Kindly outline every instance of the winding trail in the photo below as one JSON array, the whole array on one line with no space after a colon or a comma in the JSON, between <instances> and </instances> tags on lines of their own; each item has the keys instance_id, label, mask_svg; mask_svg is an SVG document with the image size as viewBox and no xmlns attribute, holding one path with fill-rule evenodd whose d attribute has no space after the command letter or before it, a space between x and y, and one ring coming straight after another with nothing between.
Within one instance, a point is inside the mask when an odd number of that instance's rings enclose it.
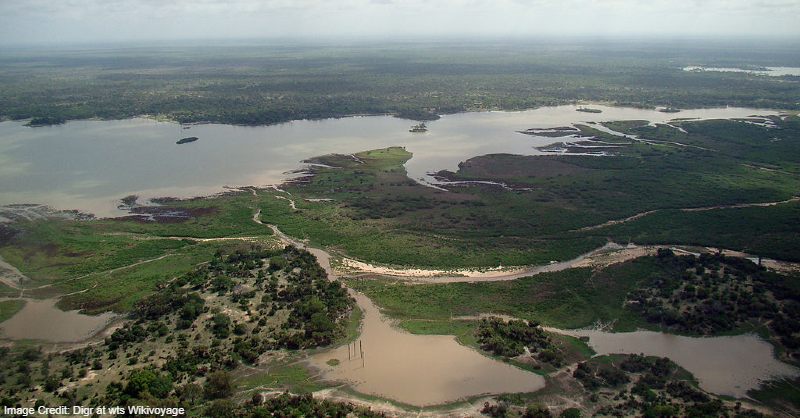
<instances>
[{"instance_id":1,"label":"winding trail","mask_svg":"<svg viewBox=\"0 0 800 418\"><path fill-rule=\"evenodd\" d=\"M274 225L262 223L260 219L261 209L257 209L251 219L258 224L268 226L281 242L303 248L314 254L331 277L335 278L344 275L351 277L376 275L394 277L414 283L447 283L507 281L549 272L556 272L574 268L600 268L645 256L653 255L660 249L670 249L677 252L687 252L683 245L641 245L629 244L624 246L618 243L610 242L601 247L578 256L569 260L534 266L500 266L491 268L471 269L456 269L444 270L440 269L406 268L372 264L341 256L340 268L335 269L331 266L329 253L307 245L286 235ZM800 196L781 201L680 209L686 212L748 207L764 207L800 201ZM768 268L783 272L800 272L800 263L768 259L762 259L762 264ZM702 247L699 251L711 253L721 252L737 257L757 260L758 256L727 249L711 247ZM623 220L611 221L587 228L595 229L640 218L659 210L655 210L637 214Z\"/></svg>"},{"instance_id":2,"label":"winding trail","mask_svg":"<svg viewBox=\"0 0 800 418\"><path fill-rule=\"evenodd\" d=\"M86 278L94 275L103 274L111 274L123 270L160 260L174 255L176 254L170 253L155 258L143 260L127 265L103 271L89 273L68 279L62 280L57 282L30 288L26 288L23 290L35 290L52 287L52 286Z\"/></svg>"},{"instance_id":3,"label":"winding trail","mask_svg":"<svg viewBox=\"0 0 800 418\"><path fill-rule=\"evenodd\" d=\"M728 205L721 205L690 208L685 208L677 209L683 212L698 212L725 209L733 209L755 207L768 207L795 202L800 201L800 196L796 196L789 199L779 201L755 203L747 203ZM572 231L587 231L599 229L606 227L629 222L661 211L670 210L672 209L656 209L635 214L626 218L615 220L611 220L600 224L584 227Z\"/></svg>"}]
</instances>

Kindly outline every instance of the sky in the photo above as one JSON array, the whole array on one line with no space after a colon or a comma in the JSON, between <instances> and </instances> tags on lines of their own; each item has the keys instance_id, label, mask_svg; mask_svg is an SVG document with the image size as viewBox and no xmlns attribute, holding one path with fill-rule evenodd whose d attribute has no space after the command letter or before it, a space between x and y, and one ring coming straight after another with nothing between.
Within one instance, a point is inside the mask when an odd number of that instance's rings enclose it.
<instances>
[{"instance_id":1,"label":"sky","mask_svg":"<svg viewBox=\"0 0 800 418\"><path fill-rule=\"evenodd\" d=\"M726 37L766 36L800 38L800 0L260 0L0 0L0 43L7 44L213 39L270 38L298 38L312 40L348 38L495 36L721 36Z\"/></svg>"}]
</instances>

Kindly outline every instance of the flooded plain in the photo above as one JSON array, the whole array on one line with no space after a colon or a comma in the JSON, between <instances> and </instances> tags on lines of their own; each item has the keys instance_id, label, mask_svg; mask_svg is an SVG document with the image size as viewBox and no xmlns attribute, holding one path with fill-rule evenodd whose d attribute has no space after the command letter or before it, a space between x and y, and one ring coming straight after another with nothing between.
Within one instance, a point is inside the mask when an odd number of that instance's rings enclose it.
<instances>
[{"instance_id":1,"label":"flooded plain","mask_svg":"<svg viewBox=\"0 0 800 418\"><path fill-rule=\"evenodd\" d=\"M24 299L26 302L24 307L12 317L0 324L0 337L14 339L30 339L51 342L77 342L82 341L94 335L118 316L110 312L95 316L81 314L77 311L62 311L55 306L57 299Z\"/></svg>"},{"instance_id":2,"label":"flooded plain","mask_svg":"<svg viewBox=\"0 0 800 418\"><path fill-rule=\"evenodd\" d=\"M424 133L409 133L411 121L385 116L352 117L337 119L295 121L277 125L253 127L212 124L193 125L189 130L177 124L146 119L73 121L57 126L30 128L19 122L0 122L0 205L19 203L45 204L58 209L76 209L102 216L116 216L124 213L117 208L120 198L133 194L146 198L170 196L187 197L206 195L224 191L224 186L258 186L278 183L290 176L287 172L298 169L304 159L328 153L351 153L390 146L404 146L415 155L406 165L410 178L435 184L429 173L445 169L456 170L458 163L472 157L493 153L542 154L536 148L559 141L553 138L524 135L517 132L531 128L550 128L578 123L636 119L662 123L677 118L742 118L753 115L775 115L776 111L740 108L697 109L668 114L652 110L591 105L603 113L576 112L576 106L557 106L517 112L476 112L447 115L428 124L429 130ZM194 135L200 140L178 146L175 140Z\"/></svg>"},{"instance_id":3,"label":"flooded plain","mask_svg":"<svg viewBox=\"0 0 800 418\"><path fill-rule=\"evenodd\" d=\"M800 370L777 360L773 355L773 346L755 335L749 334L733 336L707 337L688 337L649 331L642 331L622 333L613 333L594 330L553 330L561 333L578 337L588 337L590 346L599 354L642 354L669 358L676 363L693 374L698 380L702 388L712 393L740 398L746 397L748 390L757 388L762 381L778 377L791 377L800 375Z\"/></svg>"},{"instance_id":4,"label":"flooded plain","mask_svg":"<svg viewBox=\"0 0 800 418\"><path fill-rule=\"evenodd\" d=\"M398 329L382 316L377 307L365 295L355 294L359 306L364 312L361 334L356 343L317 354L310 359L310 364L321 371L324 379L339 382L346 382L359 392L379 396L415 406L427 406L447 403L477 395L507 393L532 392L545 387L544 377L486 357L476 351L458 343L454 336L432 335L413 335Z\"/></svg>"}]
</instances>

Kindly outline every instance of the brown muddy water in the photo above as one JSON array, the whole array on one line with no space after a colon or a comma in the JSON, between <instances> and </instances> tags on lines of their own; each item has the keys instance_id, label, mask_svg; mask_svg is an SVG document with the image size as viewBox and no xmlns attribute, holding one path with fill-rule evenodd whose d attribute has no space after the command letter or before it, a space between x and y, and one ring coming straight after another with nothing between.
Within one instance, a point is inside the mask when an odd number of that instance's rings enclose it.
<instances>
[{"instance_id":1,"label":"brown muddy water","mask_svg":"<svg viewBox=\"0 0 800 418\"><path fill-rule=\"evenodd\" d=\"M358 304L364 312L361 334L353 349L352 345L340 347L313 356L309 361L312 366L320 370L325 380L349 383L357 391L390 399L416 406L426 406L448 403L477 395L536 391L544 387L545 381L541 376L484 356L476 351L458 343L454 336L428 335L412 335L393 326L365 295L355 294ZM327 364L333 358L340 363L334 367ZM363 346L363 359L359 348Z\"/></svg>"},{"instance_id":2,"label":"brown muddy water","mask_svg":"<svg viewBox=\"0 0 800 418\"><path fill-rule=\"evenodd\" d=\"M95 316L81 314L77 311L62 311L55 306L57 299L25 299L26 304L18 313L6 321L0 323L0 337L17 340L26 339L39 340L49 342L77 342L85 340L100 331L117 317L112 313L106 313Z\"/></svg>"},{"instance_id":3,"label":"brown muddy water","mask_svg":"<svg viewBox=\"0 0 800 418\"><path fill-rule=\"evenodd\" d=\"M553 330L553 331L578 337L589 337L589 345L599 354L642 354L669 358L676 363L693 374L698 380L702 388L712 393L740 398L746 397L748 390L757 388L762 381L772 378L800 376L800 370L777 360L773 355L773 346L753 334L715 337L688 337L649 331L642 331L622 333L612 333L594 330Z\"/></svg>"}]
</instances>

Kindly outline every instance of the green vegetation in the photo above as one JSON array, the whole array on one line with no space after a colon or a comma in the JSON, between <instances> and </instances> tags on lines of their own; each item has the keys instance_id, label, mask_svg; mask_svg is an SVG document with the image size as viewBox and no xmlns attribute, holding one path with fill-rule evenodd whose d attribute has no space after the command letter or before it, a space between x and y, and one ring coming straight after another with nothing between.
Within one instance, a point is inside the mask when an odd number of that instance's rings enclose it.
<instances>
[{"instance_id":1,"label":"green vegetation","mask_svg":"<svg viewBox=\"0 0 800 418\"><path fill-rule=\"evenodd\" d=\"M723 255L677 256L670 250L659 250L657 259L661 268L649 276L649 284L631 292L626 302L629 309L639 312L647 320L673 332L712 335L762 325L768 328L775 342L788 360L797 362L800 345L800 290L795 278L773 273L745 259L729 257Z\"/></svg>"},{"instance_id":2,"label":"green vegetation","mask_svg":"<svg viewBox=\"0 0 800 418\"><path fill-rule=\"evenodd\" d=\"M511 232L515 216L502 221L503 213L496 213L501 206L494 194L488 194L489 203L483 203L470 191L463 193L449 193L423 186L409 179L402 165L412 155L401 148L395 147L355 154L362 164L349 156L337 155L318 157L312 161L338 168L315 168L311 183L300 183L284 187L294 195L297 211L292 210L284 199L266 199L261 201L262 221L278 225L282 231L294 237L309 238L314 244L343 250L348 256L395 265L419 265L443 267L511 265L549 262L601 246L604 240L599 238L579 239L571 237L549 241L542 237L527 235L523 231ZM300 202L300 197L320 197L332 198L333 202ZM501 199L511 198L522 204L525 196L503 195ZM516 217L523 216L524 206L506 208L516 211Z\"/></svg>"},{"instance_id":3,"label":"green vegetation","mask_svg":"<svg viewBox=\"0 0 800 418\"><path fill-rule=\"evenodd\" d=\"M310 395L293 396L288 394L282 394L282 395L265 400L253 398L253 406L248 415L246 414L237 414L237 416L248 416L255 417L270 416L333 417L356 416L364 418L384 417L384 414L374 412L367 408L356 406L352 404L337 403L326 400L316 400Z\"/></svg>"},{"instance_id":4,"label":"green vegetation","mask_svg":"<svg viewBox=\"0 0 800 418\"><path fill-rule=\"evenodd\" d=\"M270 365L266 371L250 376L244 378L238 381L238 385L244 389L269 388L278 388L296 393L303 394L310 393L317 390L323 389L325 386L315 379L303 365L290 363L281 362L276 364Z\"/></svg>"},{"instance_id":5,"label":"green vegetation","mask_svg":"<svg viewBox=\"0 0 800 418\"><path fill-rule=\"evenodd\" d=\"M793 379L785 379L773 380L763 383L759 389L748 392L748 396L781 413L788 415L796 414L800 407L800 379L795 378Z\"/></svg>"},{"instance_id":6,"label":"green vegetation","mask_svg":"<svg viewBox=\"0 0 800 418\"><path fill-rule=\"evenodd\" d=\"M504 314L557 327L576 328L588 326L598 322L613 323L616 331L650 328L685 334L717 335L766 327L768 334L788 360L795 361L797 320L794 278L768 272L750 261L722 256L675 256L667 249L656 256L644 257L593 271L589 269L573 269L509 281L493 282L407 285L399 281L367 279L347 279L348 285L366 294L385 310L386 314L402 320L401 325L413 333L448 333L461 336L467 334L466 329L450 318L485 313ZM492 332L484 327L478 331L478 345L485 345L487 350L512 357L525 345L522 331L507 331L516 337L511 340L500 331Z\"/></svg>"},{"instance_id":7,"label":"green vegetation","mask_svg":"<svg viewBox=\"0 0 800 418\"><path fill-rule=\"evenodd\" d=\"M599 415L610 415L677 416L718 416L732 414L738 417L763 417L761 413L751 410L744 410L739 407L730 408L721 401L713 398L696 388L696 383L690 379L688 374L666 358L647 357L639 355L597 357L587 362L580 363L573 373L574 377L581 382L588 391L611 390L617 392L612 403L604 406L594 412Z\"/></svg>"},{"instance_id":8,"label":"green vegetation","mask_svg":"<svg viewBox=\"0 0 800 418\"><path fill-rule=\"evenodd\" d=\"M538 323L516 320L505 321L498 318L482 319L477 330L477 339L482 349L491 352L496 355L510 358L519 356L528 351L539 361L558 367L562 366L565 361L564 354L555 345L547 333L542 329Z\"/></svg>"},{"instance_id":9,"label":"green vegetation","mask_svg":"<svg viewBox=\"0 0 800 418\"><path fill-rule=\"evenodd\" d=\"M481 412L485 415L493 417L540 417L625 416L664 417L678 416L695 417L716 416L739 417L765 417L760 412L742 407L741 403L727 403L702 391L688 373L666 358L648 357L640 355L613 355L596 357L579 363L569 377L563 377L552 383L557 397L569 397L570 403L558 402L555 408L546 406L547 395L534 395L533 399L517 398L508 395L498 396L496 403L486 402ZM581 407L574 407L577 402Z\"/></svg>"},{"instance_id":10,"label":"green vegetation","mask_svg":"<svg viewBox=\"0 0 800 418\"><path fill-rule=\"evenodd\" d=\"M599 158L592 156L536 156L490 155L472 158L460 164L457 173L439 172L441 178L457 181L501 181L511 189L488 185L446 186L448 191L436 190L409 180L402 165L413 156L402 148L390 148L356 154L357 159L343 155L327 155L310 160L333 167L313 166L313 176L286 186L298 210L288 207L288 193L273 192L277 198L261 200L262 220L278 225L284 232L339 251L357 259L385 264L447 268L539 264L568 259L603 245L609 238L619 242L713 245L788 260L798 260L797 241L800 202L792 201L772 206L728 208L724 206L790 200L800 188L800 117L772 118L774 129L738 121L680 121L687 133L662 125L644 128L641 121L609 123L612 128L648 137L649 144L613 137L588 126L579 127L582 136L618 143L614 156ZM606 221L623 219L638 214L647 214L625 222L603 226ZM306 201L302 199L323 197L331 201Z\"/></svg>"},{"instance_id":11,"label":"green vegetation","mask_svg":"<svg viewBox=\"0 0 800 418\"><path fill-rule=\"evenodd\" d=\"M35 221L19 221L6 228L7 238L0 243L0 253L5 260L19 268L30 280L22 283L27 295L42 297L72 293L58 302L63 309L82 309L89 312L113 311L128 312L137 300L151 293L157 284L170 280L175 276L210 258L221 247L238 245L236 238L273 245L275 241L270 230L252 221L255 204L252 194L243 192L228 194L211 199L165 200L157 210L183 211L187 217L179 219L164 219L152 213L153 219L133 215L123 218L96 220L66 219L62 215Z\"/></svg>"},{"instance_id":12,"label":"green vegetation","mask_svg":"<svg viewBox=\"0 0 800 418\"><path fill-rule=\"evenodd\" d=\"M616 331L631 330L647 325L643 318L623 306L628 293L645 283L650 274L659 269L656 259L646 257L594 271L587 268L540 274L535 276L510 281L490 282L434 284L420 284L409 286L400 281L365 279L345 279L348 286L364 293L384 309L385 313L398 319L424 319L447 320L454 317L484 313L504 314L560 328L577 328L591 325L600 319L603 323L614 322Z\"/></svg>"},{"instance_id":13,"label":"green vegetation","mask_svg":"<svg viewBox=\"0 0 800 418\"><path fill-rule=\"evenodd\" d=\"M719 248L734 249L780 260L799 261L797 236L800 223L800 201L768 207L737 208L690 212L667 210L649 215L630 222L609 227L608 232L613 239L623 241L630 240L639 244L678 243L688 245L709 246Z\"/></svg>"}]
</instances>

